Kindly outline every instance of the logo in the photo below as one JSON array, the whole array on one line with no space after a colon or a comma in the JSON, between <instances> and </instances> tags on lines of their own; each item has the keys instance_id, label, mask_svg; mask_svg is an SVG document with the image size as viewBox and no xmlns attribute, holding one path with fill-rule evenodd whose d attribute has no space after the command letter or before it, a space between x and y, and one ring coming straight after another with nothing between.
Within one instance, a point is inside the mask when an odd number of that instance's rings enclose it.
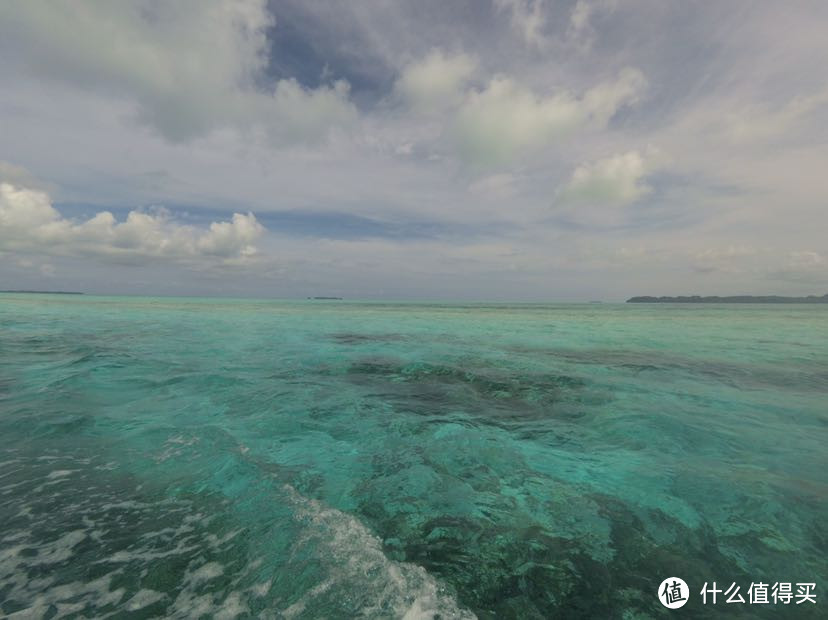
<instances>
[{"instance_id":1,"label":"logo","mask_svg":"<svg viewBox=\"0 0 828 620\"><path fill-rule=\"evenodd\" d=\"M676 577L670 577L661 582L657 592L660 602L666 607L670 609L677 609L685 605L689 597L689 588L685 581Z\"/></svg>"}]
</instances>

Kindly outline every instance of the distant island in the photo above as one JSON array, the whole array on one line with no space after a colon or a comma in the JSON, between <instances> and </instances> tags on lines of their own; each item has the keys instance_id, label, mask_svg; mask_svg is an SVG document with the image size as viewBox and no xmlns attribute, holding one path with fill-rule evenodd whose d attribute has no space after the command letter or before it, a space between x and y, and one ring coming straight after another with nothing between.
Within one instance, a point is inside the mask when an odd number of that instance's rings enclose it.
<instances>
[{"instance_id":1,"label":"distant island","mask_svg":"<svg viewBox=\"0 0 828 620\"><path fill-rule=\"evenodd\" d=\"M343 300L343 298L342 297L322 296L316 296L314 297L308 297L309 300Z\"/></svg>"},{"instance_id":2,"label":"distant island","mask_svg":"<svg viewBox=\"0 0 828 620\"><path fill-rule=\"evenodd\" d=\"M81 292L69 291L53 291L31 290L0 290L0 293L28 294L42 294L65 295L82 295L85 294Z\"/></svg>"},{"instance_id":3,"label":"distant island","mask_svg":"<svg viewBox=\"0 0 828 620\"><path fill-rule=\"evenodd\" d=\"M673 297L663 296L659 297L645 296L639 296L628 299L626 303L812 303L828 303L828 294L821 296L794 297L776 296L752 296L748 295L738 296L681 296Z\"/></svg>"}]
</instances>

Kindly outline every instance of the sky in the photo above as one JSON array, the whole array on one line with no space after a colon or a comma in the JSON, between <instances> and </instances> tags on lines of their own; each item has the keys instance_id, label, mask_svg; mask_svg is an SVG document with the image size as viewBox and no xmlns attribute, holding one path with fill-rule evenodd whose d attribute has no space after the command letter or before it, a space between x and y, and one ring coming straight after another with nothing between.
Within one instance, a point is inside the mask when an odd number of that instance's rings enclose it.
<instances>
[{"instance_id":1,"label":"sky","mask_svg":"<svg viewBox=\"0 0 828 620\"><path fill-rule=\"evenodd\" d=\"M828 4L822 0L697 2L682 0L515 0L439 1L195 0L12 0L0 3L0 289L76 290L98 294L191 295L291 298L321 295L351 298L522 301L619 301L633 295L828 294Z\"/></svg>"}]
</instances>

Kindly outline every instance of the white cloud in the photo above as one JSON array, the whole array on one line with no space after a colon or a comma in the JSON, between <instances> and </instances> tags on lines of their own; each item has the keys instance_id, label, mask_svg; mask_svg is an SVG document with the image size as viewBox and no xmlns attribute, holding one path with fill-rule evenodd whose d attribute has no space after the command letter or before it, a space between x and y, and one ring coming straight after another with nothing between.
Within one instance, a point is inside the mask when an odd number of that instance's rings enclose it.
<instances>
[{"instance_id":1,"label":"white cloud","mask_svg":"<svg viewBox=\"0 0 828 620\"><path fill-rule=\"evenodd\" d=\"M15 185L28 187L34 189L46 190L46 186L38 179L32 175L29 171L22 167L0 160L0 181L5 181Z\"/></svg>"},{"instance_id":2,"label":"white cloud","mask_svg":"<svg viewBox=\"0 0 828 620\"><path fill-rule=\"evenodd\" d=\"M196 247L205 254L226 257L232 257L236 255L245 256L250 256L256 253L256 249L253 244L264 230L262 226L251 213L246 215L234 213L230 222L212 222L208 232L200 236L196 243Z\"/></svg>"},{"instance_id":3,"label":"white cloud","mask_svg":"<svg viewBox=\"0 0 828 620\"><path fill-rule=\"evenodd\" d=\"M580 98L567 91L542 97L508 77L494 77L483 90L469 92L456 117L454 136L462 156L471 163L482 165L506 163L524 151L537 148L580 127L604 128L618 109L637 101L646 84L643 74L636 69L626 68L616 80L602 83L584 93Z\"/></svg>"},{"instance_id":4,"label":"white cloud","mask_svg":"<svg viewBox=\"0 0 828 620\"><path fill-rule=\"evenodd\" d=\"M692 269L700 273L711 273L715 272L726 273L740 273L750 268L750 260L757 256L757 251L750 246L738 245L731 245L724 247L710 248L697 252L691 258Z\"/></svg>"},{"instance_id":5,"label":"white cloud","mask_svg":"<svg viewBox=\"0 0 828 620\"><path fill-rule=\"evenodd\" d=\"M806 268L815 267L823 267L828 265L828 259L817 252L809 250L810 251L794 251L789 253L788 258L788 264L792 267L802 267Z\"/></svg>"},{"instance_id":6,"label":"white cloud","mask_svg":"<svg viewBox=\"0 0 828 620\"><path fill-rule=\"evenodd\" d=\"M651 191L651 187L644 182L645 178L661 164L661 159L656 149L649 149L643 153L635 150L580 165L574 171L570 180L560 196L563 203L624 205L634 202Z\"/></svg>"},{"instance_id":7,"label":"white cloud","mask_svg":"<svg viewBox=\"0 0 828 620\"><path fill-rule=\"evenodd\" d=\"M764 247L759 249L744 245L731 245L726 247L710 248L688 257L693 271L709 278L711 274L730 276L738 276L742 278L757 277L762 279L811 286L799 290L798 294L824 294L826 289L814 288L814 285L821 287L828 285L828 256L813 250L790 250Z\"/></svg>"},{"instance_id":8,"label":"white cloud","mask_svg":"<svg viewBox=\"0 0 828 620\"><path fill-rule=\"evenodd\" d=\"M292 80L281 80L271 87L262 86L267 60L267 29L274 25L264 0L186 0L179 2L81 2L32 0L20 3L0 3L0 51L6 45L15 52L7 57L21 61L28 70L43 78L134 102L136 117L173 141L189 140L221 127L263 128L281 141L311 141L323 138L331 127L351 123L357 114L348 97L348 84L341 82L309 91Z\"/></svg>"},{"instance_id":9,"label":"white cloud","mask_svg":"<svg viewBox=\"0 0 828 620\"><path fill-rule=\"evenodd\" d=\"M602 82L578 95L567 89L541 95L510 76L496 75L484 84L471 85L477 73L476 59L463 53L448 55L436 48L421 59L406 66L395 85L395 92L413 112L429 114L434 122L429 125L421 124L415 129L420 142L447 138L451 148L457 151L463 161L475 167L484 167L508 164L521 155L541 147L579 128L604 129L619 108L636 103L647 85L642 71L628 67L620 71L616 78Z\"/></svg>"},{"instance_id":10,"label":"white cloud","mask_svg":"<svg viewBox=\"0 0 828 620\"><path fill-rule=\"evenodd\" d=\"M469 185L468 191L478 196L479 199L488 200L501 200L513 196L515 192L517 180L516 176L510 173L497 173L476 180Z\"/></svg>"},{"instance_id":11,"label":"white cloud","mask_svg":"<svg viewBox=\"0 0 828 620\"><path fill-rule=\"evenodd\" d=\"M734 142L741 143L749 143L783 137L790 131L795 129L799 123L809 115L828 105L828 88L811 95L795 97L782 106L774 109L764 105L753 105L744 107L736 112L727 115L724 121L725 125L725 135Z\"/></svg>"},{"instance_id":12,"label":"white cloud","mask_svg":"<svg viewBox=\"0 0 828 620\"><path fill-rule=\"evenodd\" d=\"M590 18L594 9L594 5L587 0L578 0L572 10L570 17L570 22L569 26L571 30L576 36L586 30L589 26Z\"/></svg>"},{"instance_id":13,"label":"white cloud","mask_svg":"<svg viewBox=\"0 0 828 620\"><path fill-rule=\"evenodd\" d=\"M86 221L77 222L63 217L52 205L47 193L2 182L0 186L0 250L60 256L96 256L118 261L138 262L150 259L161 259L180 262L203 261L218 263L250 258L256 253L255 241L263 234L264 228L252 213L244 214L235 213L230 222L213 222L207 231L176 223L164 209L151 212L130 211L124 222L118 222L111 212L102 211Z\"/></svg>"},{"instance_id":14,"label":"white cloud","mask_svg":"<svg viewBox=\"0 0 828 620\"><path fill-rule=\"evenodd\" d=\"M767 278L778 280L816 284L820 286L828 286L828 256L813 250L797 250L788 253L780 268L770 270ZM826 292L824 288L819 294L823 294Z\"/></svg>"},{"instance_id":15,"label":"white cloud","mask_svg":"<svg viewBox=\"0 0 828 620\"><path fill-rule=\"evenodd\" d=\"M617 79L600 83L584 93L582 103L585 108L589 118L598 128L603 128L617 111L624 106L633 104L638 102L646 88L647 81L643 73L638 69L627 67L620 72Z\"/></svg>"},{"instance_id":16,"label":"white cloud","mask_svg":"<svg viewBox=\"0 0 828 620\"><path fill-rule=\"evenodd\" d=\"M410 283L400 273L422 271L422 295L432 297L431 281L440 273L449 297L475 278L439 262L453 248L488 235L524 251L522 269L538 271L530 287L509 289L515 280L492 275L504 262L482 251L475 266L479 293L566 295L584 284L620 294L663 292L784 292L788 282L766 280L768 272L790 279L789 292L813 292L813 284L793 277L825 278L828 268L808 253L788 258L789 250L811 251L828 261L825 243L828 149L824 77L813 60L825 56L827 5L765 3L746 12L726 2L687 7L672 3L573 0L560 4L505 1L495 20L467 4L437 3L427 11L404 3L352 2L333 12L323 3L285 2L202 2L25 0L0 4L0 156L25 165L49 184L36 184L21 170L0 172L15 189L43 190L61 213L19 233L0 223L0 278L36 278L42 264L54 264L61 279L83 290L116 290L124 285L122 261L148 261L146 291L208 292L238 285L239 292L260 293L262 273L271 272L267 236L244 242L251 228L230 219L210 237L208 208L240 204L239 212L298 212L308 223L279 235L279 266L288 268L300 296L323 258L331 264L324 283L339 286L350 298L352 283L403 288ZM343 242L321 257L314 233L353 235L350 224L330 233L340 215L383 222L382 229L366 221L368 238L401 224L385 245L402 248L399 256L377 244L359 252ZM203 224L193 228L158 210L74 220L60 204L124 205L129 204L187 204ZM189 287L194 265L246 261L244 247L261 247L257 266L199 289ZM613 79L623 66L640 67L652 84L644 106L612 116L641 96L644 79ZM353 79L353 95L344 82L310 90L300 85L319 78L322 62ZM655 177L643 145L653 143L671 154L670 175ZM579 244L630 249L587 265L573 249ZM563 202L568 183L600 202ZM598 166L600 160L621 159L634 147L645 162ZM378 265L371 274L343 262L350 256ZM636 247L676 251L668 263L662 254L635 255ZM570 284L558 278L555 264L580 272ZM333 132L358 118L349 100L359 100L361 112L352 132ZM754 255L726 256L730 247L763 248ZM407 231L435 240L414 247ZM645 198L649 187L658 187L658 200ZM315 219L320 211L336 214L331 221ZM554 211L550 209L550 192L559 187ZM572 172L584 168L579 189ZM652 291L638 291L643 278Z\"/></svg>"},{"instance_id":17,"label":"white cloud","mask_svg":"<svg viewBox=\"0 0 828 620\"><path fill-rule=\"evenodd\" d=\"M543 31L546 21L542 8L541 0L495 0L495 5L499 12L508 11L510 15L512 28L520 35L526 44L541 49L546 43Z\"/></svg>"},{"instance_id":18,"label":"white cloud","mask_svg":"<svg viewBox=\"0 0 828 620\"><path fill-rule=\"evenodd\" d=\"M450 105L457 104L462 97L464 88L476 69L476 59L463 53L447 56L442 51L435 49L422 59L407 65L395 86L398 93L417 111L430 112L439 111Z\"/></svg>"},{"instance_id":19,"label":"white cloud","mask_svg":"<svg viewBox=\"0 0 828 620\"><path fill-rule=\"evenodd\" d=\"M617 0L578 0L570 13L570 18L567 30L567 36L568 42L575 45L585 51L589 49L592 45L596 34L592 22L593 17L600 12L608 12L614 10L617 4Z\"/></svg>"}]
</instances>

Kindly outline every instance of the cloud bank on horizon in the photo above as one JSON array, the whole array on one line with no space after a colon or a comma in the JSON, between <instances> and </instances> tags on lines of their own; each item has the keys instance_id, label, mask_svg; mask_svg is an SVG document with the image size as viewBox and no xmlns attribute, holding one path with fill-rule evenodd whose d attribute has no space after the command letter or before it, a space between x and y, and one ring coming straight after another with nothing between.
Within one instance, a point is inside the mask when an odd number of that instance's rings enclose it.
<instances>
[{"instance_id":1,"label":"cloud bank on horizon","mask_svg":"<svg viewBox=\"0 0 828 620\"><path fill-rule=\"evenodd\" d=\"M105 293L249 295L556 300L619 299L635 294L824 293L828 284L828 79L823 68L828 55L828 4L804 0L781 4L740 1L700 4L646 0L513 0L401 3L361 0L345 3L286 0L215 0L171 2L27 1L0 4L0 288L73 288Z\"/></svg>"}]
</instances>

